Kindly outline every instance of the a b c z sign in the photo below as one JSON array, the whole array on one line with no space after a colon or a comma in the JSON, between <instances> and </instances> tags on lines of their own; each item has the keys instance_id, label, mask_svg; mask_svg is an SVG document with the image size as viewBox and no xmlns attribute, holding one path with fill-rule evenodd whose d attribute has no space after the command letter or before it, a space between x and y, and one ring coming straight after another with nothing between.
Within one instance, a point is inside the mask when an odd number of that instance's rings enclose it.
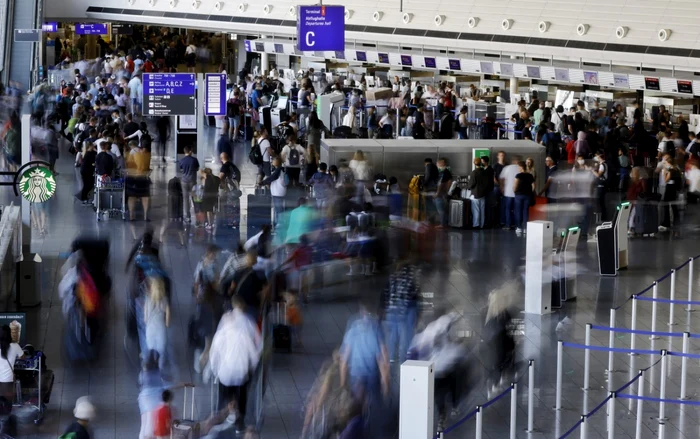
<instances>
[{"instance_id":1,"label":"a b c z sign","mask_svg":"<svg viewBox=\"0 0 700 439\"><path fill-rule=\"evenodd\" d=\"M299 6L297 27L297 48L301 51L344 51L345 47L345 10L344 6L328 6L315 5L311 6Z\"/></svg>"}]
</instances>

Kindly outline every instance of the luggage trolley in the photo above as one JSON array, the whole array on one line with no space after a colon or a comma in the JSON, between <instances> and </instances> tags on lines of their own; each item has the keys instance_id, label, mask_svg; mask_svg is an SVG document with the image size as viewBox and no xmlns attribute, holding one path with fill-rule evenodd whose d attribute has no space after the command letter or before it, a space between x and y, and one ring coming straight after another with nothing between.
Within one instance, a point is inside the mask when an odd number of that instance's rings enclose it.
<instances>
[{"instance_id":1,"label":"luggage trolley","mask_svg":"<svg viewBox=\"0 0 700 439\"><path fill-rule=\"evenodd\" d=\"M96 176L95 189L95 203L96 221L101 221L101 217L107 215L110 217L121 215L122 220L126 220L126 205L124 177L113 179L108 176ZM103 206L102 199L102 193L109 194L109 207ZM116 207L114 203L115 195L119 198L121 204Z\"/></svg>"},{"instance_id":2,"label":"luggage trolley","mask_svg":"<svg viewBox=\"0 0 700 439\"><path fill-rule=\"evenodd\" d=\"M45 365L42 363L43 355L42 351L36 351L33 356L23 359L17 359L14 367L16 392L15 400L13 405L17 407L26 407L36 411L36 415L34 422L37 426L43 422L44 410L49 401L54 380L54 375L52 371L45 369Z\"/></svg>"}]
</instances>

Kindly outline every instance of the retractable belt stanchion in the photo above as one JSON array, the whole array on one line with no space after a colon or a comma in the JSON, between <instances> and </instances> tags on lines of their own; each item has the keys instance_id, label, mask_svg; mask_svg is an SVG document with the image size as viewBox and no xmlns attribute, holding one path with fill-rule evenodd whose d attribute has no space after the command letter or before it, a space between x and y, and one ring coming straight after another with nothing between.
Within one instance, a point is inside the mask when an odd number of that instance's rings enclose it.
<instances>
[{"instance_id":1,"label":"retractable belt stanchion","mask_svg":"<svg viewBox=\"0 0 700 439\"><path fill-rule=\"evenodd\" d=\"M652 312L651 331L656 332L657 309L657 301L655 300L652 303ZM658 283L656 280L653 284L653 300L658 298ZM654 340L660 338L653 334L650 339Z\"/></svg>"},{"instance_id":2,"label":"retractable belt stanchion","mask_svg":"<svg viewBox=\"0 0 700 439\"><path fill-rule=\"evenodd\" d=\"M527 433L534 432L534 384L535 374L534 368L535 360L530 359L528 366L528 422Z\"/></svg>"},{"instance_id":3,"label":"retractable belt stanchion","mask_svg":"<svg viewBox=\"0 0 700 439\"><path fill-rule=\"evenodd\" d=\"M661 350L661 374L660 395L660 399L662 400L666 398L666 382L667 378L666 374L667 366L667 361L668 359L666 350ZM663 425L667 419L665 416L665 403L661 400L659 403L659 417L658 419L660 424L659 437L662 437Z\"/></svg>"},{"instance_id":4,"label":"retractable belt stanchion","mask_svg":"<svg viewBox=\"0 0 700 439\"><path fill-rule=\"evenodd\" d=\"M477 410L476 417L476 430L475 435L476 433L476 439L482 439L482 432L483 428L482 423L482 407L477 405L476 410Z\"/></svg>"},{"instance_id":5,"label":"retractable belt stanchion","mask_svg":"<svg viewBox=\"0 0 700 439\"><path fill-rule=\"evenodd\" d=\"M616 392L610 392L610 398L607 403L608 407L608 439L615 439L615 412Z\"/></svg>"},{"instance_id":6,"label":"retractable belt stanchion","mask_svg":"<svg viewBox=\"0 0 700 439\"><path fill-rule=\"evenodd\" d=\"M689 262L689 266L688 271L689 269L688 280L688 287L687 298L688 302L692 302L692 297L693 279L694 275L693 271L694 263L694 259L690 257ZM695 311L690 303L687 306L686 311L691 312Z\"/></svg>"},{"instance_id":7,"label":"retractable belt stanchion","mask_svg":"<svg viewBox=\"0 0 700 439\"><path fill-rule=\"evenodd\" d=\"M580 434L580 438L583 439L587 439L586 416L587 415L582 415L581 417Z\"/></svg>"},{"instance_id":8,"label":"retractable belt stanchion","mask_svg":"<svg viewBox=\"0 0 700 439\"><path fill-rule=\"evenodd\" d=\"M680 397L681 400L688 399L686 395L687 383L687 362L688 358L684 355L682 358L681 374ZM682 350L683 354L687 354L689 347L689 339L690 335L687 331L683 335L683 343Z\"/></svg>"},{"instance_id":9,"label":"retractable belt stanchion","mask_svg":"<svg viewBox=\"0 0 700 439\"><path fill-rule=\"evenodd\" d=\"M586 347L584 351L584 373L583 396L583 409L584 413L588 413L588 394L590 382L590 350ZM586 324L585 345L590 346L591 342L590 338L591 328L591 324Z\"/></svg>"},{"instance_id":10,"label":"retractable belt stanchion","mask_svg":"<svg viewBox=\"0 0 700 439\"><path fill-rule=\"evenodd\" d=\"M632 295L632 311L631 324L631 328L634 332L636 330L637 318L637 308L638 304L637 295ZM630 339L630 348L633 352L636 347L636 334L632 332ZM635 356L635 353L632 352L628 355Z\"/></svg>"},{"instance_id":11,"label":"retractable belt stanchion","mask_svg":"<svg viewBox=\"0 0 700 439\"><path fill-rule=\"evenodd\" d=\"M676 276L676 271L674 268L671 272L670 300L669 309L669 319L668 326L675 326L674 319L674 309L675 305L674 302L675 298Z\"/></svg>"},{"instance_id":12,"label":"retractable belt stanchion","mask_svg":"<svg viewBox=\"0 0 700 439\"><path fill-rule=\"evenodd\" d=\"M636 428L635 439L642 439L642 416L643 406L644 384L644 370L639 370L638 393L637 407L636 418ZM632 401L632 399L629 400Z\"/></svg>"},{"instance_id":13,"label":"retractable belt stanchion","mask_svg":"<svg viewBox=\"0 0 700 439\"><path fill-rule=\"evenodd\" d=\"M608 353L608 367L607 371L608 377L608 389L612 390L613 383L612 374L615 372L614 367L614 354L612 350L614 347L615 334L614 331L609 331L609 348L611 349ZM616 317L616 310L611 308L610 313L610 327L615 329Z\"/></svg>"},{"instance_id":14,"label":"retractable belt stanchion","mask_svg":"<svg viewBox=\"0 0 700 439\"><path fill-rule=\"evenodd\" d=\"M557 366L556 387L555 410L561 410L562 377L563 369L563 342L558 340L557 353Z\"/></svg>"},{"instance_id":15,"label":"retractable belt stanchion","mask_svg":"<svg viewBox=\"0 0 700 439\"><path fill-rule=\"evenodd\" d=\"M517 439L517 432L516 428L517 418L517 383L511 383L511 402L510 425L510 439Z\"/></svg>"}]
</instances>

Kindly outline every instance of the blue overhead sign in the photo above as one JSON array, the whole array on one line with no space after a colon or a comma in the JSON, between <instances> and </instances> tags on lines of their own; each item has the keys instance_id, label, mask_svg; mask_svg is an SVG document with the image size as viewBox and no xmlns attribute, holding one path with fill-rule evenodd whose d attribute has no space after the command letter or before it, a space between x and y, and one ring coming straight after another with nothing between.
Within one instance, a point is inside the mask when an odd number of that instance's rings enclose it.
<instances>
[{"instance_id":1,"label":"blue overhead sign","mask_svg":"<svg viewBox=\"0 0 700 439\"><path fill-rule=\"evenodd\" d=\"M205 92L206 96L205 101L205 115L210 116L226 116L226 95L227 91L226 84L226 74L205 74Z\"/></svg>"},{"instance_id":2,"label":"blue overhead sign","mask_svg":"<svg viewBox=\"0 0 700 439\"><path fill-rule=\"evenodd\" d=\"M58 28L57 22L47 22L42 24L42 31L45 32L57 32Z\"/></svg>"},{"instance_id":3,"label":"blue overhead sign","mask_svg":"<svg viewBox=\"0 0 700 439\"><path fill-rule=\"evenodd\" d=\"M142 114L150 116L168 116L172 115L185 116L192 116L196 114L196 81L195 74L191 73L144 73L142 81L143 91L143 105Z\"/></svg>"},{"instance_id":4,"label":"blue overhead sign","mask_svg":"<svg viewBox=\"0 0 700 439\"><path fill-rule=\"evenodd\" d=\"M301 51L345 51L345 6L328 6L316 5L314 6L298 6L297 37L297 48Z\"/></svg>"},{"instance_id":5,"label":"blue overhead sign","mask_svg":"<svg viewBox=\"0 0 700 439\"><path fill-rule=\"evenodd\" d=\"M79 35L108 35L108 28L107 24L101 23L80 23L75 25L75 33Z\"/></svg>"}]
</instances>

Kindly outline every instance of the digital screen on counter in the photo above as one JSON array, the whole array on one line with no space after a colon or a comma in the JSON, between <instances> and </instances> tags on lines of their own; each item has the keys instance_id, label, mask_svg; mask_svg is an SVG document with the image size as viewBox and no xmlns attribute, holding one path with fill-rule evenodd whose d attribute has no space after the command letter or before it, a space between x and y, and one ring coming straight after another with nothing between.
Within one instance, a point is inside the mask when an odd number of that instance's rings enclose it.
<instances>
[{"instance_id":1,"label":"digital screen on counter","mask_svg":"<svg viewBox=\"0 0 700 439\"><path fill-rule=\"evenodd\" d=\"M255 51L258 52L265 52L264 43L255 43Z\"/></svg>"},{"instance_id":2,"label":"digital screen on counter","mask_svg":"<svg viewBox=\"0 0 700 439\"><path fill-rule=\"evenodd\" d=\"M659 78L649 77L645 77L645 87L647 90L658 91L660 90L660 85Z\"/></svg>"},{"instance_id":3,"label":"digital screen on counter","mask_svg":"<svg viewBox=\"0 0 700 439\"><path fill-rule=\"evenodd\" d=\"M460 71L461 69L461 61L458 59L449 59L449 69L453 71Z\"/></svg>"},{"instance_id":4,"label":"digital screen on counter","mask_svg":"<svg viewBox=\"0 0 700 439\"><path fill-rule=\"evenodd\" d=\"M692 81L686 81L678 80L677 82L678 92L680 93L693 94L693 90Z\"/></svg>"},{"instance_id":5,"label":"digital screen on counter","mask_svg":"<svg viewBox=\"0 0 700 439\"><path fill-rule=\"evenodd\" d=\"M527 74L529 78L536 78L536 79L540 78L540 68L537 66L527 66Z\"/></svg>"},{"instance_id":6,"label":"digital screen on counter","mask_svg":"<svg viewBox=\"0 0 700 439\"><path fill-rule=\"evenodd\" d=\"M385 64L389 64L389 57L388 53L378 53L378 62L381 63Z\"/></svg>"},{"instance_id":7,"label":"digital screen on counter","mask_svg":"<svg viewBox=\"0 0 700 439\"><path fill-rule=\"evenodd\" d=\"M365 62L367 61L367 57L366 52L362 51L356 51L356 57L357 61Z\"/></svg>"},{"instance_id":8,"label":"digital screen on counter","mask_svg":"<svg viewBox=\"0 0 700 439\"><path fill-rule=\"evenodd\" d=\"M424 59L426 68L436 68L436 59L432 57L425 57Z\"/></svg>"},{"instance_id":9,"label":"digital screen on counter","mask_svg":"<svg viewBox=\"0 0 700 439\"><path fill-rule=\"evenodd\" d=\"M284 45L275 43L274 45L274 49L275 53L276 53L280 54L284 52L283 46Z\"/></svg>"},{"instance_id":10,"label":"digital screen on counter","mask_svg":"<svg viewBox=\"0 0 700 439\"><path fill-rule=\"evenodd\" d=\"M401 55L401 65L404 66L412 66L412 57L409 55Z\"/></svg>"}]
</instances>

